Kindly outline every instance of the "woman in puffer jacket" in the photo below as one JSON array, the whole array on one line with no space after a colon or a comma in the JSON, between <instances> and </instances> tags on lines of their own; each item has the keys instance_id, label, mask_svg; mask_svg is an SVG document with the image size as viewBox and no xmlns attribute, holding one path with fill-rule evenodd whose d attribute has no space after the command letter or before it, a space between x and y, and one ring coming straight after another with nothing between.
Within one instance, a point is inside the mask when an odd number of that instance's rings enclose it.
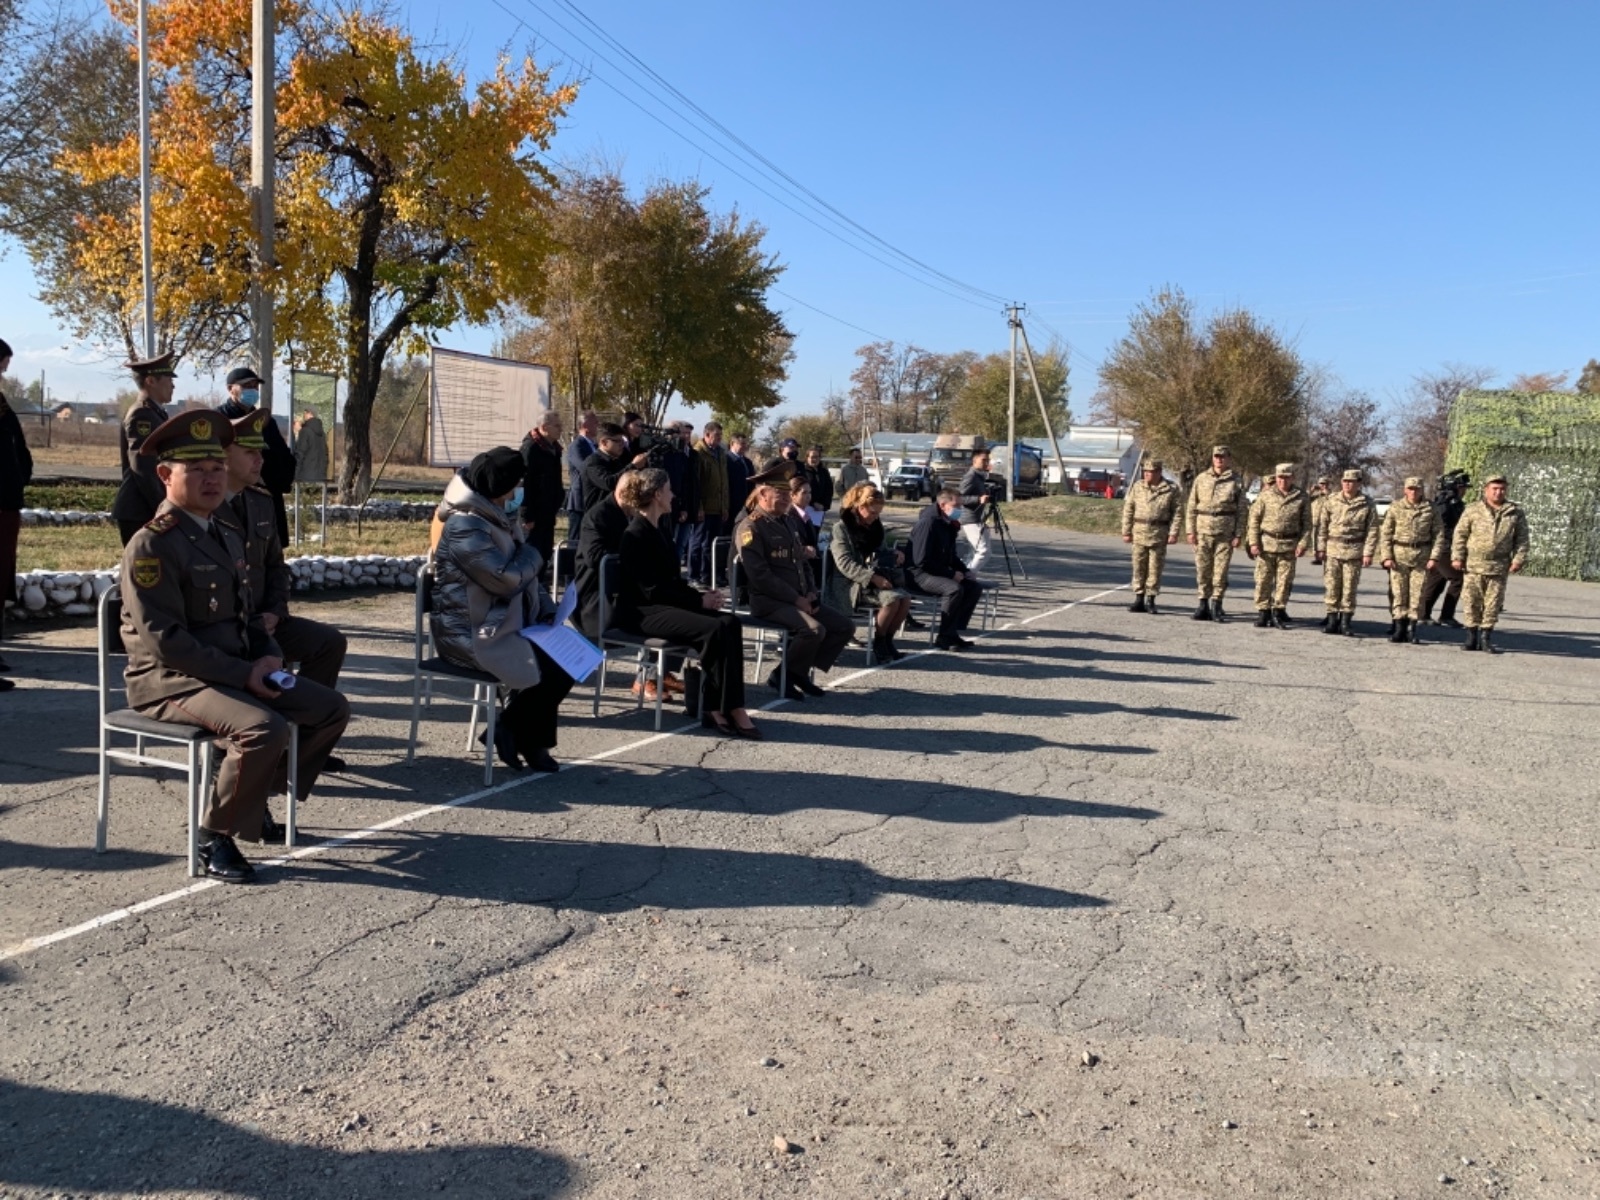
<instances>
[{"instance_id":1,"label":"woman in puffer jacket","mask_svg":"<svg viewBox=\"0 0 1600 1200\"><path fill-rule=\"evenodd\" d=\"M519 453L508 447L499 447L479 455L451 481L435 517L442 529L433 554L434 583L431 622L437 652L448 661L494 674L512 692L496 729L495 750L505 765L554 772L560 768L550 752L556 745L557 709L572 687L572 679L520 633L521 629L555 610L538 577L544 564L536 549L524 541L518 515L524 464Z\"/></svg>"}]
</instances>

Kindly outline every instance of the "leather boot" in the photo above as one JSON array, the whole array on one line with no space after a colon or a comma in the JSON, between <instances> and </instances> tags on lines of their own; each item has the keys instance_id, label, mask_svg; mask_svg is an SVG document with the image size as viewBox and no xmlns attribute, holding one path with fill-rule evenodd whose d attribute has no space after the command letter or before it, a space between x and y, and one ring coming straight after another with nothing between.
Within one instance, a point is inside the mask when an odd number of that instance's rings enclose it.
<instances>
[{"instance_id":1,"label":"leather boot","mask_svg":"<svg viewBox=\"0 0 1600 1200\"><path fill-rule=\"evenodd\" d=\"M1419 644L1418 629L1419 621L1408 619L1406 623L1406 635L1405 640L1412 644Z\"/></svg>"},{"instance_id":2,"label":"leather boot","mask_svg":"<svg viewBox=\"0 0 1600 1200\"><path fill-rule=\"evenodd\" d=\"M1201 598L1191 619L1198 621L1206 621L1211 620L1211 612L1209 602Z\"/></svg>"},{"instance_id":3,"label":"leather boot","mask_svg":"<svg viewBox=\"0 0 1600 1200\"><path fill-rule=\"evenodd\" d=\"M1260 609L1254 623L1255 627L1264 628L1270 627L1271 623L1271 615L1269 609Z\"/></svg>"},{"instance_id":4,"label":"leather boot","mask_svg":"<svg viewBox=\"0 0 1600 1200\"><path fill-rule=\"evenodd\" d=\"M1459 597L1453 597L1447 593L1443 600L1438 623L1444 627L1459 629L1463 627L1462 623L1455 618L1455 611Z\"/></svg>"},{"instance_id":5,"label":"leather boot","mask_svg":"<svg viewBox=\"0 0 1600 1200\"><path fill-rule=\"evenodd\" d=\"M1338 621L1338 632L1344 636L1353 636L1352 627L1353 614L1349 613L1340 613Z\"/></svg>"},{"instance_id":6,"label":"leather boot","mask_svg":"<svg viewBox=\"0 0 1600 1200\"><path fill-rule=\"evenodd\" d=\"M1501 651L1494 646L1491 639L1492 627L1485 627L1479 631L1479 641L1478 650L1498 655Z\"/></svg>"},{"instance_id":7,"label":"leather boot","mask_svg":"<svg viewBox=\"0 0 1600 1200\"><path fill-rule=\"evenodd\" d=\"M1463 645L1463 650L1474 651L1479 650L1479 631L1475 628L1468 627L1467 631L1467 635Z\"/></svg>"},{"instance_id":8,"label":"leather boot","mask_svg":"<svg viewBox=\"0 0 1600 1200\"><path fill-rule=\"evenodd\" d=\"M1404 623L1397 619L1391 621L1389 629L1388 640L1392 643L1398 643L1404 640L1403 629Z\"/></svg>"},{"instance_id":9,"label":"leather boot","mask_svg":"<svg viewBox=\"0 0 1600 1200\"><path fill-rule=\"evenodd\" d=\"M1149 614L1157 614L1156 598L1154 594L1145 596L1145 612Z\"/></svg>"},{"instance_id":10,"label":"leather boot","mask_svg":"<svg viewBox=\"0 0 1600 1200\"><path fill-rule=\"evenodd\" d=\"M1398 629L1398 623L1395 619L1391 619L1386 631L1385 636L1392 642L1397 640L1396 636Z\"/></svg>"},{"instance_id":11,"label":"leather boot","mask_svg":"<svg viewBox=\"0 0 1600 1200\"><path fill-rule=\"evenodd\" d=\"M1211 601L1211 619L1217 623L1225 623L1227 619L1226 615L1223 609L1223 604L1222 599L1218 598Z\"/></svg>"},{"instance_id":12,"label":"leather boot","mask_svg":"<svg viewBox=\"0 0 1600 1200\"><path fill-rule=\"evenodd\" d=\"M1277 607L1272 610L1272 617L1273 623L1279 630L1286 630L1293 627L1293 623L1288 616L1285 608Z\"/></svg>"},{"instance_id":13,"label":"leather boot","mask_svg":"<svg viewBox=\"0 0 1600 1200\"><path fill-rule=\"evenodd\" d=\"M1135 613L1142 613L1146 611L1145 604L1145 597L1141 594L1136 594L1132 603L1129 608L1129 611Z\"/></svg>"},{"instance_id":14,"label":"leather boot","mask_svg":"<svg viewBox=\"0 0 1600 1200\"><path fill-rule=\"evenodd\" d=\"M1322 624L1323 632L1327 634L1334 634L1338 632L1338 615L1336 610L1329 609Z\"/></svg>"}]
</instances>

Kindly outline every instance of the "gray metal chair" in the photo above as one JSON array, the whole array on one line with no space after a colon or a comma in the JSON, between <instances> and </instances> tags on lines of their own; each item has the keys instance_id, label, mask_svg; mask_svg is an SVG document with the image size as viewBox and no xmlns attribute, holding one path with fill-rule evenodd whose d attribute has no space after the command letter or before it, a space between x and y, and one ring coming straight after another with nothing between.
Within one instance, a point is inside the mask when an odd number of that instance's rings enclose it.
<instances>
[{"instance_id":1,"label":"gray metal chair","mask_svg":"<svg viewBox=\"0 0 1600 1200\"><path fill-rule=\"evenodd\" d=\"M114 584L100 598L97 613L98 722L99 762L95 853L106 852L112 763L180 770L186 773L187 871L192 878L200 873L198 842L201 798L213 783L216 736L202 726L157 720L125 707L112 707L112 692L121 688L113 679L111 664L113 642L120 619L120 585ZM298 796L297 787L299 726L291 724L286 777L287 789L286 846L292 849L296 845ZM182 761L145 753L147 741L183 747L187 754ZM113 736L132 737L136 741L133 749L112 746Z\"/></svg>"},{"instance_id":2,"label":"gray metal chair","mask_svg":"<svg viewBox=\"0 0 1600 1200\"><path fill-rule=\"evenodd\" d=\"M471 709L467 738L467 750L470 754L476 735L479 706L484 709L486 733L484 743L484 782L486 787L493 783L495 732L499 708L498 701L499 680L492 674L453 663L435 654L428 614L432 611L433 568L430 562L418 572L414 610L413 704L406 760L408 764L414 761L423 701L424 679L427 683L431 708L433 678L458 680L472 684Z\"/></svg>"},{"instance_id":3,"label":"gray metal chair","mask_svg":"<svg viewBox=\"0 0 1600 1200\"><path fill-rule=\"evenodd\" d=\"M620 566L620 555L608 554L601 559L600 576L599 619L600 637L597 641L603 657L596 673L594 712L598 715L600 698L605 682L610 648L633 650L637 655L635 678L641 685L638 690L636 712L643 709L645 690L643 686L648 657L653 655L657 681L666 680L666 660L668 656L690 660L698 659L697 647L611 628L612 607L616 593L612 583ZM663 704L666 691L664 684L658 684L654 707L654 728L659 731L662 725ZM694 708L697 717L703 713L704 676L702 671Z\"/></svg>"},{"instance_id":4,"label":"gray metal chair","mask_svg":"<svg viewBox=\"0 0 1600 1200\"><path fill-rule=\"evenodd\" d=\"M713 541L713 590L720 590L721 586L717 576L718 544L723 544L729 551L719 557L730 567L725 611L740 616L743 628L757 649L752 682L761 682L761 672L768 638L775 639L780 663L780 696L787 690L787 651L790 632L785 626L751 616L748 602L739 605L738 556L731 551L731 538L721 537Z\"/></svg>"}]
</instances>

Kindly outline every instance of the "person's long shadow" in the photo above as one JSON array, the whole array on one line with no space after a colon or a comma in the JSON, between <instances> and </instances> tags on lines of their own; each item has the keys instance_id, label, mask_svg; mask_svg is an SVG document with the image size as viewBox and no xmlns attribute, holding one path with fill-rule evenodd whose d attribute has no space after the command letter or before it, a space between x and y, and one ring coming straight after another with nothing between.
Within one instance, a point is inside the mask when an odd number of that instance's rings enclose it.
<instances>
[{"instance_id":1,"label":"person's long shadow","mask_svg":"<svg viewBox=\"0 0 1600 1200\"><path fill-rule=\"evenodd\" d=\"M1600 658L1600 638L1593 635L1543 633L1503 626L1495 631L1495 639L1501 649L1510 654L1529 654L1586 659ZM1434 640L1446 640L1438 636L1442 631L1429 629L1424 634L1434 634ZM1465 636L1455 631L1450 631L1452 641L1459 641Z\"/></svg>"},{"instance_id":2,"label":"person's long shadow","mask_svg":"<svg viewBox=\"0 0 1600 1200\"><path fill-rule=\"evenodd\" d=\"M995 642L996 647L1011 650L1024 659L1058 659L1092 665L1101 661L1114 662L1141 663L1162 666L1262 670L1261 665L1173 655L1099 650L1074 646L1049 646L1025 643L1009 645L1003 642ZM983 645L987 651L992 641L986 638Z\"/></svg>"},{"instance_id":3,"label":"person's long shadow","mask_svg":"<svg viewBox=\"0 0 1600 1200\"><path fill-rule=\"evenodd\" d=\"M612 914L642 907L678 910L840 906L866 907L885 895L1045 909L1099 908L1109 903L1100 897L1037 884L985 876L958 876L941 880L890 876L853 860L795 854L633 843L575 841L433 832L376 843L379 852L369 863L325 858L286 864L277 877L400 889L428 895Z\"/></svg>"},{"instance_id":4,"label":"person's long shadow","mask_svg":"<svg viewBox=\"0 0 1600 1200\"><path fill-rule=\"evenodd\" d=\"M179 861L180 856L123 850L113 855L99 855L86 845L55 846L16 842L0 838L0 872L30 867L42 871L132 871Z\"/></svg>"},{"instance_id":5,"label":"person's long shadow","mask_svg":"<svg viewBox=\"0 0 1600 1200\"><path fill-rule=\"evenodd\" d=\"M962 656L940 669L946 673L958 673L990 678L1027 679L1058 679L1070 676L1084 681L1125 684L1146 683L1209 686L1214 680L1174 671L1171 675L1159 675L1107 670L1095 665L1091 655L1071 665L1036 661L1028 657L1004 657L988 653L977 658Z\"/></svg>"},{"instance_id":6,"label":"person's long shadow","mask_svg":"<svg viewBox=\"0 0 1600 1200\"><path fill-rule=\"evenodd\" d=\"M98 1092L68 1092L0 1079L0 1184L76 1193L195 1192L275 1200L285 1195L391 1199L447 1186L474 1196L558 1197L573 1181L573 1168L558 1155L518 1145L501 1144L394 1150L337 1150L285 1141L176 1105Z\"/></svg>"}]
</instances>

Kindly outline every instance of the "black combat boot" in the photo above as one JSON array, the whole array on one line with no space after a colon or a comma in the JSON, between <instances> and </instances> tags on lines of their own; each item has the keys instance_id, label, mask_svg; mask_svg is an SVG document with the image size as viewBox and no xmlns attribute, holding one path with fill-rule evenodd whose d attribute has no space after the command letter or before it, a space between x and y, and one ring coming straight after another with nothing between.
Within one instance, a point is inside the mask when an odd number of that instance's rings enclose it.
<instances>
[{"instance_id":1,"label":"black combat boot","mask_svg":"<svg viewBox=\"0 0 1600 1200\"><path fill-rule=\"evenodd\" d=\"M1463 649L1470 651L1475 651L1479 649L1479 631L1475 628L1468 628L1466 638L1463 645Z\"/></svg>"},{"instance_id":2,"label":"black combat boot","mask_svg":"<svg viewBox=\"0 0 1600 1200\"><path fill-rule=\"evenodd\" d=\"M1396 635L1398 630L1398 622L1392 618L1386 630L1385 636L1391 641L1397 641Z\"/></svg>"},{"instance_id":3,"label":"black combat boot","mask_svg":"<svg viewBox=\"0 0 1600 1200\"><path fill-rule=\"evenodd\" d=\"M1391 643L1398 643L1404 641L1404 622L1398 619L1391 621L1389 628L1388 639Z\"/></svg>"},{"instance_id":4,"label":"black combat boot","mask_svg":"<svg viewBox=\"0 0 1600 1200\"><path fill-rule=\"evenodd\" d=\"M1211 619L1217 623L1225 623L1227 619L1221 598L1211 600Z\"/></svg>"},{"instance_id":5,"label":"black combat boot","mask_svg":"<svg viewBox=\"0 0 1600 1200\"><path fill-rule=\"evenodd\" d=\"M1339 630L1337 610L1329 609L1322 624L1323 632L1327 634L1336 634Z\"/></svg>"},{"instance_id":6,"label":"black combat boot","mask_svg":"<svg viewBox=\"0 0 1600 1200\"><path fill-rule=\"evenodd\" d=\"M1338 621L1338 632L1344 636L1353 636L1352 627L1353 614L1349 613L1340 613Z\"/></svg>"},{"instance_id":7,"label":"black combat boot","mask_svg":"<svg viewBox=\"0 0 1600 1200\"><path fill-rule=\"evenodd\" d=\"M1498 655L1501 651L1494 646L1491 639L1492 627L1484 627L1479 632L1479 641L1478 650Z\"/></svg>"},{"instance_id":8,"label":"black combat boot","mask_svg":"<svg viewBox=\"0 0 1600 1200\"><path fill-rule=\"evenodd\" d=\"M1271 615L1269 609L1259 609L1257 617L1254 623L1256 627L1263 628L1271 627Z\"/></svg>"},{"instance_id":9,"label":"black combat boot","mask_svg":"<svg viewBox=\"0 0 1600 1200\"><path fill-rule=\"evenodd\" d=\"M1145 612L1149 614L1157 614L1156 597L1153 593L1145 597Z\"/></svg>"},{"instance_id":10,"label":"black combat boot","mask_svg":"<svg viewBox=\"0 0 1600 1200\"><path fill-rule=\"evenodd\" d=\"M1191 619L1201 621L1206 621L1211 620L1211 612L1209 602L1205 599L1201 599Z\"/></svg>"},{"instance_id":11,"label":"black combat boot","mask_svg":"<svg viewBox=\"0 0 1600 1200\"><path fill-rule=\"evenodd\" d=\"M1286 630L1293 627L1293 623L1288 616L1285 608L1277 607L1272 610L1272 618L1274 626L1281 630Z\"/></svg>"},{"instance_id":12,"label":"black combat boot","mask_svg":"<svg viewBox=\"0 0 1600 1200\"><path fill-rule=\"evenodd\" d=\"M1460 629L1464 627L1455 617L1455 613L1458 597L1451 596L1447 593L1443 600L1438 624L1446 628Z\"/></svg>"},{"instance_id":13,"label":"black combat boot","mask_svg":"<svg viewBox=\"0 0 1600 1200\"><path fill-rule=\"evenodd\" d=\"M1419 620L1408 620L1406 623L1406 635L1405 640L1412 644L1420 644L1418 633Z\"/></svg>"},{"instance_id":14,"label":"black combat boot","mask_svg":"<svg viewBox=\"0 0 1600 1200\"><path fill-rule=\"evenodd\" d=\"M1145 602L1145 597L1141 594L1136 594L1133 603L1129 606L1129 611L1135 613L1142 613L1146 611Z\"/></svg>"}]
</instances>

